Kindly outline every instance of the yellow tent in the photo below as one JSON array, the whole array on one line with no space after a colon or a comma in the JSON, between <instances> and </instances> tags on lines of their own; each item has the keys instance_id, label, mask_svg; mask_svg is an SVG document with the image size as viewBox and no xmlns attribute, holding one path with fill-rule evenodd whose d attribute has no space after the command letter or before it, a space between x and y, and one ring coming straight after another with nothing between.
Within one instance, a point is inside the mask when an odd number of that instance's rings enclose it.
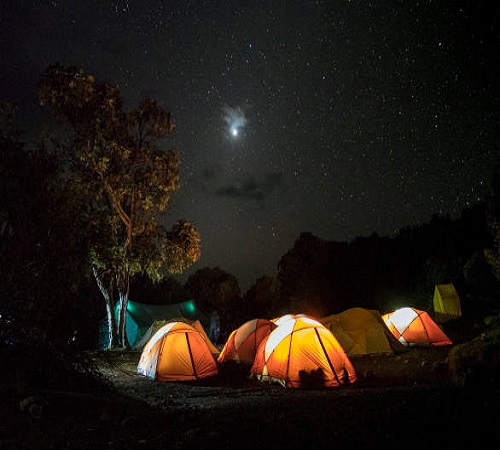
<instances>
[{"instance_id":1,"label":"yellow tent","mask_svg":"<svg viewBox=\"0 0 500 450\"><path fill-rule=\"evenodd\" d=\"M450 284L440 284L435 286L433 302L434 312L434 320L438 323L443 323L461 317L461 305L459 296L453 284L449 283Z\"/></svg>"},{"instance_id":2,"label":"yellow tent","mask_svg":"<svg viewBox=\"0 0 500 450\"><path fill-rule=\"evenodd\" d=\"M342 313L330 315L320 320L329 329L339 342L348 356L356 355L386 353L392 353L395 351L403 351L404 349L401 343L397 341L385 324L379 311L357 307L342 312Z\"/></svg>"}]
</instances>

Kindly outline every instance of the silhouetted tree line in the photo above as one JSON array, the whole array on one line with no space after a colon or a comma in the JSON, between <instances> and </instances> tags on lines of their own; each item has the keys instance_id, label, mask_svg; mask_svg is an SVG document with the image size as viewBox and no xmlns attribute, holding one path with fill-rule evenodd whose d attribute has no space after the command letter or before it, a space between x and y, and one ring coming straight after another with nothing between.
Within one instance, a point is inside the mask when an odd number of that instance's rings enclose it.
<instances>
[{"instance_id":1,"label":"silhouetted tree line","mask_svg":"<svg viewBox=\"0 0 500 450\"><path fill-rule=\"evenodd\" d=\"M487 225L486 204L480 203L464 211L459 219L452 219L448 216L433 215L430 223L403 228L394 238L376 236L360 237L348 243L331 242L323 240L308 233L301 234L290 251L281 258L278 269L278 278L281 284L281 300L283 305L296 298L301 299L302 310L319 311L319 315L336 313L357 306L375 309L385 312L404 306L412 306L427 310L431 309L435 284L454 283L464 300L464 308L481 309L498 295L498 284L485 260L483 250L492 245L492 238ZM473 296L476 300L474 304L468 298ZM313 302L308 308L308 298Z\"/></svg>"}]
</instances>

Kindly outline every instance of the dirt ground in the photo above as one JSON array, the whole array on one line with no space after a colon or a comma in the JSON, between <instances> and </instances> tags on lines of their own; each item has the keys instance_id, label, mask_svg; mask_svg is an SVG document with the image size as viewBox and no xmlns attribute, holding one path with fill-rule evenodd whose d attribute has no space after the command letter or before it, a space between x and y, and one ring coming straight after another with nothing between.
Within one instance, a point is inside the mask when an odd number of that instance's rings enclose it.
<instances>
[{"instance_id":1,"label":"dirt ground","mask_svg":"<svg viewBox=\"0 0 500 450\"><path fill-rule=\"evenodd\" d=\"M465 449L491 445L491 441L500 439L497 419L500 406L500 389L495 385L485 385L452 379L448 369L448 348L413 348L401 354L351 357L359 381L349 386L326 389L288 389L251 380L244 366L226 366L218 376L192 383L168 383L156 382L136 374L139 352L94 352L91 357L112 388L106 394L47 391L33 397L31 406L8 401L3 405L0 429L0 449L125 449L148 448L186 449L283 448L311 448L362 449L388 445L399 448Z\"/></svg>"}]
</instances>

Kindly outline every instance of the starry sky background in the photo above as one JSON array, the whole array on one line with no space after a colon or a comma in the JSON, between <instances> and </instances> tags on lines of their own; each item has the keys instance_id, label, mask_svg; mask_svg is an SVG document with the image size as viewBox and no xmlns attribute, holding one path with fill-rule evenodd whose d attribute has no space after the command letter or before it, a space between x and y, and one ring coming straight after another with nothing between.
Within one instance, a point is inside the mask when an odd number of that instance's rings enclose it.
<instances>
[{"instance_id":1,"label":"starry sky background","mask_svg":"<svg viewBox=\"0 0 500 450\"><path fill-rule=\"evenodd\" d=\"M345 241L374 233L391 237L403 227L429 222L434 213L455 215L485 196L498 152L499 125L500 33L494 2L450 0L303 1L101 0L7 0L0 2L0 96L20 105L28 131L41 130L49 113L37 107L36 86L38 75L53 63L75 65L121 88L127 107L134 108L143 97L152 96L173 115L178 128L166 145L180 149L182 190L174 194L166 225L184 217L199 229L202 239L202 258L184 277L202 267L218 267L238 277L243 291L261 275L274 275L280 257L292 247L299 234L306 231L326 240Z\"/></svg>"}]
</instances>

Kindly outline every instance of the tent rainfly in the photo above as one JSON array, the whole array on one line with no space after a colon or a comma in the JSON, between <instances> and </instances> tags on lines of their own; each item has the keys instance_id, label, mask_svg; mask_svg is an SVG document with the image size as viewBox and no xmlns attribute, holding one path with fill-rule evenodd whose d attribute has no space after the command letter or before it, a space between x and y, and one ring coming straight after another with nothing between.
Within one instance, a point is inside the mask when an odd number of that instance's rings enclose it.
<instances>
[{"instance_id":1,"label":"tent rainfly","mask_svg":"<svg viewBox=\"0 0 500 450\"><path fill-rule=\"evenodd\" d=\"M183 381L196 380L218 374L217 364L204 338L197 330L187 323L173 321L166 324L155 333L145 346L141 354L137 369L137 373L159 381Z\"/></svg>"},{"instance_id":2,"label":"tent rainfly","mask_svg":"<svg viewBox=\"0 0 500 450\"><path fill-rule=\"evenodd\" d=\"M450 345L453 343L438 325L437 325L427 312L409 307L403 307L391 313L384 314L382 317L389 329L398 340L403 344L407 346L416 345L428 345L437 346Z\"/></svg>"},{"instance_id":3,"label":"tent rainfly","mask_svg":"<svg viewBox=\"0 0 500 450\"><path fill-rule=\"evenodd\" d=\"M395 338L386 325L379 311L357 307L342 312L324 317L321 321L332 333L338 341L348 356L357 355L385 353L391 353L404 350L404 346Z\"/></svg>"},{"instance_id":4,"label":"tent rainfly","mask_svg":"<svg viewBox=\"0 0 500 450\"><path fill-rule=\"evenodd\" d=\"M357 378L354 367L338 342L330 331L316 320L306 317L298 317L285 321L264 338L258 347L254 362L251 368L251 375L262 381L277 382L285 387L296 388L310 386L313 382L315 386L332 387L355 382Z\"/></svg>"},{"instance_id":5,"label":"tent rainfly","mask_svg":"<svg viewBox=\"0 0 500 450\"><path fill-rule=\"evenodd\" d=\"M461 309L461 303L460 298L453 284L449 283L450 284L439 284L435 286L433 301L434 313L434 318L437 323L444 323L450 320L460 318L462 314Z\"/></svg>"},{"instance_id":6,"label":"tent rainfly","mask_svg":"<svg viewBox=\"0 0 500 450\"><path fill-rule=\"evenodd\" d=\"M209 320L199 309L194 300L190 300L166 305L141 303L129 300L126 313L126 331L127 339L131 347L137 347L141 341L144 342L142 338L148 331L155 320L160 320L167 321L179 318L187 319L192 321L199 320L204 326L208 326ZM103 322L101 332L100 330L99 347L104 348L108 345L109 339L106 322ZM115 316L118 317L119 309L118 302L115 307Z\"/></svg>"},{"instance_id":7,"label":"tent rainfly","mask_svg":"<svg viewBox=\"0 0 500 450\"><path fill-rule=\"evenodd\" d=\"M275 323L267 319L256 318L248 321L235 330L232 331L220 353L218 359L219 363L230 361L235 361L253 364L257 349L261 341L272 331L278 326Z\"/></svg>"}]
</instances>

